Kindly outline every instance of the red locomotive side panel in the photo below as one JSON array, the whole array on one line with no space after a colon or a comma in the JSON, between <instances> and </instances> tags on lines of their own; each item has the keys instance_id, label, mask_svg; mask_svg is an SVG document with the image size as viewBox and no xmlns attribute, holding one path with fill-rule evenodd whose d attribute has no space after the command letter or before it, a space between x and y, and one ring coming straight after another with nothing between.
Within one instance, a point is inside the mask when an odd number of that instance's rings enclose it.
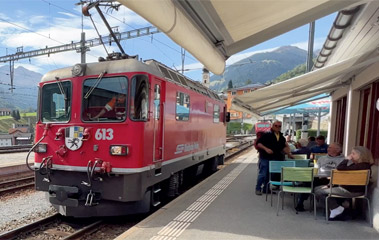
<instances>
[{"instance_id":1,"label":"red locomotive side panel","mask_svg":"<svg viewBox=\"0 0 379 240\"><path fill-rule=\"evenodd\" d=\"M49 192L49 200L62 214L72 216L95 216L118 215L145 212L159 203L157 194L167 194L178 192L179 184L185 177L184 171L204 165L204 169L213 170L224 156L226 139L225 104L217 95L198 84L154 61L143 63L133 59L122 60L81 65L54 71L45 75L40 84L39 119L36 129L36 146L35 163L36 189Z\"/></svg>"}]
</instances>

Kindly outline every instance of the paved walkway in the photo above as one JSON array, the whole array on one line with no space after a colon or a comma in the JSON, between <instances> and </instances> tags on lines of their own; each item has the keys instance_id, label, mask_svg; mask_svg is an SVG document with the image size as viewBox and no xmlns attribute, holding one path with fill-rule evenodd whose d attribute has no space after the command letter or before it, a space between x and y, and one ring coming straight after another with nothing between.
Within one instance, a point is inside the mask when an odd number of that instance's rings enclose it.
<instances>
[{"instance_id":1,"label":"paved walkway","mask_svg":"<svg viewBox=\"0 0 379 240\"><path fill-rule=\"evenodd\" d=\"M27 152L24 152L20 153L1 153L0 156L0 168L3 167L19 165L27 164L26 163L25 159L26 161ZM29 156L29 163L33 163L34 161L34 152L31 152Z\"/></svg>"},{"instance_id":2,"label":"paved walkway","mask_svg":"<svg viewBox=\"0 0 379 240\"><path fill-rule=\"evenodd\" d=\"M279 216L276 216L276 195L274 199L274 207L270 207L270 202L266 202L264 196L255 196L254 191L257 173L257 158L255 150L251 150L231 163L197 186L176 199L153 214L142 222L118 237L117 240L126 239L181 239L185 240L202 239L231 239L235 240L244 239L379 239L379 233L370 227L368 223L362 220L339 222L326 222L322 210L318 208L317 221L309 211L296 214L294 210L292 197L287 196L284 210L280 210Z\"/></svg>"}]
</instances>

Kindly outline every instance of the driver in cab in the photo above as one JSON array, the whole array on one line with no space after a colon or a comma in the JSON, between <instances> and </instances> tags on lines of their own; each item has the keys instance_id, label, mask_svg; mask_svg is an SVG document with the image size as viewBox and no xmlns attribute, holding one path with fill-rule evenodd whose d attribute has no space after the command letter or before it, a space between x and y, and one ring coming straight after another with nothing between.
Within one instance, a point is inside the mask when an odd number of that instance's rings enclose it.
<instances>
[{"instance_id":1,"label":"driver in cab","mask_svg":"<svg viewBox=\"0 0 379 240\"><path fill-rule=\"evenodd\" d=\"M115 110L116 106L120 106L125 107L126 98L125 94L118 94L118 95L113 97L96 116L92 117L89 114L89 119L91 120L95 120L104 116L104 114L113 110ZM122 118L125 113L125 111L121 112L116 112L116 115L117 119L122 119Z\"/></svg>"}]
</instances>

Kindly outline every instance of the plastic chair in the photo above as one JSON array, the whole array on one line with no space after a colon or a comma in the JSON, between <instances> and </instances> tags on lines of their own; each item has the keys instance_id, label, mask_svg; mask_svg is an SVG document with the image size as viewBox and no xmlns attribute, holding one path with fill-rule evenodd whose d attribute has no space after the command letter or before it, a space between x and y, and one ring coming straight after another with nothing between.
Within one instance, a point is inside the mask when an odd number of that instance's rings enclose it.
<instances>
[{"instance_id":1,"label":"plastic chair","mask_svg":"<svg viewBox=\"0 0 379 240\"><path fill-rule=\"evenodd\" d=\"M310 165L310 159L287 159L284 161L294 161L295 163L295 167L309 167Z\"/></svg>"},{"instance_id":2,"label":"plastic chair","mask_svg":"<svg viewBox=\"0 0 379 240\"><path fill-rule=\"evenodd\" d=\"M318 161L319 158L323 156L326 156L328 154L326 153L312 153L311 156L312 159Z\"/></svg>"},{"instance_id":3,"label":"plastic chair","mask_svg":"<svg viewBox=\"0 0 379 240\"><path fill-rule=\"evenodd\" d=\"M310 159L308 159L300 160L296 159L292 161L296 162L295 163L295 167L309 167L310 165Z\"/></svg>"},{"instance_id":4,"label":"plastic chair","mask_svg":"<svg viewBox=\"0 0 379 240\"><path fill-rule=\"evenodd\" d=\"M295 159L303 160L308 159L307 154L292 154L292 155L294 158Z\"/></svg>"},{"instance_id":5,"label":"plastic chair","mask_svg":"<svg viewBox=\"0 0 379 240\"><path fill-rule=\"evenodd\" d=\"M269 164L269 182L267 183L266 190L266 200L267 202L268 193L267 189L270 189L271 193L271 207L272 205L272 190L273 192L272 186L280 186L282 182L278 181L272 181L271 178L271 174L274 173L281 173L282 166L283 167L295 167L295 161L270 161ZM292 183L290 182L283 183L287 185L292 185ZM270 187L270 188L267 187L271 186Z\"/></svg>"},{"instance_id":6,"label":"plastic chair","mask_svg":"<svg viewBox=\"0 0 379 240\"><path fill-rule=\"evenodd\" d=\"M315 220L316 218L316 204L315 195L313 191L313 168L291 167L282 167L281 184L281 189L278 196L277 209L277 217L279 212L280 199L281 193L283 193L282 202L282 210L284 207L284 193L287 192L295 194L299 194L304 193L313 195L314 215ZM307 182L311 183L311 187L306 187L296 184L300 182L307 183ZM287 182L292 182L294 183L287 187L284 183Z\"/></svg>"},{"instance_id":7,"label":"plastic chair","mask_svg":"<svg viewBox=\"0 0 379 240\"><path fill-rule=\"evenodd\" d=\"M370 202L367 196L369 180L370 176L370 170L359 170L339 171L333 168L331 175L331 179L329 184L330 188L330 192L328 196L327 196L325 200L326 210L326 221L330 220L329 219L328 208L328 199L332 197L333 198L348 198L352 199L361 198L366 200L368 208L369 216L369 222L372 227L372 219L370 207ZM365 190L362 195L349 197L350 196L344 196L333 193L333 185L358 186L365 186Z\"/></svg>"}]
</instances>

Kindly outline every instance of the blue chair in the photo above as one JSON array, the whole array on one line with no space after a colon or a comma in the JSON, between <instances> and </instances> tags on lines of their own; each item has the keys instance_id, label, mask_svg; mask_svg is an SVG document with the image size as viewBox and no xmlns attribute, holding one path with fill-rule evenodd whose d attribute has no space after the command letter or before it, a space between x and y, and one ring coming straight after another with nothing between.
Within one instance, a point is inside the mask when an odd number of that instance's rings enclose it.
<instances>
[{"instance_id":1,"label":"blue chair","mask_svg":"<svg viewBox=\"0 0 379 240\"><path fill-rule=\"evenodd\" d=\"M295 161L270 161L269 164L269 182L267 183L266 190L266 200L267 202L268 192L267 190L270 189L271 198L271 207L272 205L272 191L274 191L272 188L272 186L276 186L280 187L281 186L281 182L279 181L272 181L271 178L272 173L277 173L281 174L282 168L283 167L295 167ZM282 184L284 184L289 186L293 184L290 182L286 182Z\"/></svg>"}]
</instances>

